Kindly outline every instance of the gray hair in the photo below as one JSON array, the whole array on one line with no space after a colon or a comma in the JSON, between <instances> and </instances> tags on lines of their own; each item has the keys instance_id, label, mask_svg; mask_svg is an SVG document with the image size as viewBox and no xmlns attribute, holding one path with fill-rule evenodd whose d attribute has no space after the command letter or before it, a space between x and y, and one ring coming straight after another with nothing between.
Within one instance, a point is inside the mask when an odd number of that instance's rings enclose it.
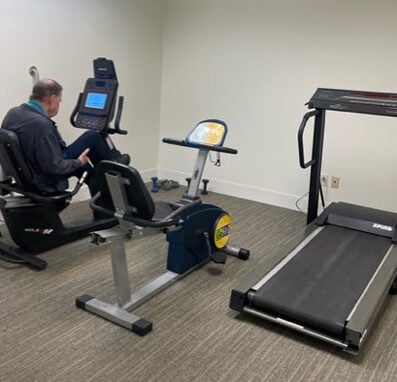
<instances>
[{"instance_id":1,"label":"gray hair","mask_svg":"<svg viewBox=\"0 0 397 382\"><path fill-rule=\"evenodd\" d=\"M49 97L53 95L58 96L60 95L63 89L61 85L57 82L55 80L49 79L40 79L34 86L32 90L32 94L30 96L30 100L42 101Z\"/></svg>"}]
</instances>

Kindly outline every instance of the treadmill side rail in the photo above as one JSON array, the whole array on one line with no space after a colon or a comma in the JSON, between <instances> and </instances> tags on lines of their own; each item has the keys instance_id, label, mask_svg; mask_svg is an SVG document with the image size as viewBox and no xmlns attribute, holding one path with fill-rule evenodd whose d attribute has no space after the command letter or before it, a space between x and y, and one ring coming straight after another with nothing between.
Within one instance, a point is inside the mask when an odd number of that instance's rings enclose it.
<instances>
[{"instance_id":1,"label":"treadmill side rail","mask_svg":"<svg viewBox=\"0 0 397 382\"><path fill-rule=\"evenodd\" d=\"M350 315L347 319L346 326L346 341L350 343L359 350L363 344L378 314L382 307L392 283L396 276L397 272L397 249L395 245L392 245L387 255L361 297Z\"/></svg>"},{"instance_id":2,"label":"treadmill side rail","mask_svg":"<svg viewBox=\"0 0 397 382\"><path fill-rule=\"evenodd\" d=\"M357 352L349 348L349 345L345 342L339 339L335 338L313 329L295 323L270 314L255 309L250 307L244 307L244 312L260 318L294 330L301 333L305 334L309 336L323 341L340 348L347 352L352 354L356 354Z\"/></svg>"}]
</instances>

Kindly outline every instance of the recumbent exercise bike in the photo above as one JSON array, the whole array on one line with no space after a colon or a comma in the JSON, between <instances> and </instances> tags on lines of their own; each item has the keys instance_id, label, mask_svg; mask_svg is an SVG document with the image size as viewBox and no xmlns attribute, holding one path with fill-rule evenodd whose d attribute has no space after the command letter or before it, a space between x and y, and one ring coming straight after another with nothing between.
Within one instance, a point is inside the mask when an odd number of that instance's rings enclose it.
<instances>
[{"instance_id":1,"label":"recumbent exercise bike","mask_svg":"<svg viewBox=\"0 0 397 382\"><path fill-rule=\"evenodd\" d=\"M131 313L131 311L197 267L209 260L219 263L225 263L227 253L243 260L248 260L249 250L228 246L231 219L227 212L217 206L205 203L197 196L206 160L210 151L234 154L238 151L222 146L227 132L227 125L221 120L204 120L197 124L185 140L164 139L162 142L198 149L198 153L189 188L180 200L174 203L154 202L138 171L131 167L108 161L102 161L98 167L102 191L91 200L91 206L94 210L117 218L121 224L117 227L92 233L92 242L98 245L109 244L117 300L116 304L109 304L89 295L82 295L76 299L76 306L116 323L140 335L144 335L152 330L152 323ZM168 243L167 272L131 294L124 242L132 239L165 232ZM101 204L97 203L101 198Z\"/></svg>"},{"instance_id":2,"label":"recumbent exercise bike","mask_svg":"<svg viewBox=\"0 0 397 382\"><path fill-rule=\"evenodd\" d=\"M59 215L70 203L72 198L80 189L85 179L86 174L79 180L73 190L56 195L47 195L40 192L34 185L32 181L32 174L29 163L26 161L17 136L11 131L0 128L0 164L4 178L0 183L0 209L12 239L19 247L13 247L0 242L0 258L9 262L27 265L36 270L42 270L47 266L47 262L35 255L88 235L92 231L108 228L117 224L117 219L113 218L95 219L84 222L73 222L69 224L64 224ZM116 109L118 82L113 61L105 58L96 58L94 62L94 78L87 79L83 93L80 93L78 101L70 119L73 127L98 130L105 135L111 148L114 148L108 134L126 134L127 132L120 129L120 124L123 102L123 97L119 96L114 128L110 127Z\"/></svg>"}]
</instances>

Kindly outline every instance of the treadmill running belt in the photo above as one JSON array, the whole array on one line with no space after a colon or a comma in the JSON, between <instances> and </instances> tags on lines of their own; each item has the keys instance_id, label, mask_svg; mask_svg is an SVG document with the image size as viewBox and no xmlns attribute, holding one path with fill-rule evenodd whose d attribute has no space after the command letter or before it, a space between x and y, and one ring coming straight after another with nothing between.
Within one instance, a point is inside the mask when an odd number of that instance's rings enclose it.
<instances>
[{"instance_id":1,"label":"treadmill running belt","mask_svg":"<svg viewBox=\"0 0 397 382\"><path fill-rule=\"evenodd\" d=\"M286 319L326 331L342 337L346 319L369 282L391 245L390 239L362 232L335 226L327 226L254 294L250 305L256 308L263 309L277 314Z\"/></svg>"}]
</instances>

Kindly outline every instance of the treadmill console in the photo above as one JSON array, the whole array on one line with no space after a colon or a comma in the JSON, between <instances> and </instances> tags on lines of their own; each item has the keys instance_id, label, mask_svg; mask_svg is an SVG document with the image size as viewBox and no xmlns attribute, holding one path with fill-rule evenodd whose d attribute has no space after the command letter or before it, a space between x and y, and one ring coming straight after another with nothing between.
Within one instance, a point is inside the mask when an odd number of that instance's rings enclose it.
<instances>
[{"instance_id":1,"label":"treadmill console","mask_svg":"<svg viewBox=\"0 0 397 382\"><path fill-rule=\"evenodd\" d=\"M382 115L397 116L397 94L391 93L345 90L336 89L318 88L308 103L309 108L323 109L328 110L352 112L370 114Z\"/></svg>"},{"instance_id":2,"label":"treadmill console","mask_svg":"<svg viewBox=\"0 0 397 382\"><path fill-rule=\"evenodd\" d=\"M72 125L78 128L89 129L100 131L105 130L110 130L109 125L114 116L115 109L117 98L118 83L113 61L103 58L97 58L94 62L94 78L88 78L83 91L80 95L76 106L71 117L71 121ZM121 106L119 100L119 107Z\"/></svg>"}]
</instances>

